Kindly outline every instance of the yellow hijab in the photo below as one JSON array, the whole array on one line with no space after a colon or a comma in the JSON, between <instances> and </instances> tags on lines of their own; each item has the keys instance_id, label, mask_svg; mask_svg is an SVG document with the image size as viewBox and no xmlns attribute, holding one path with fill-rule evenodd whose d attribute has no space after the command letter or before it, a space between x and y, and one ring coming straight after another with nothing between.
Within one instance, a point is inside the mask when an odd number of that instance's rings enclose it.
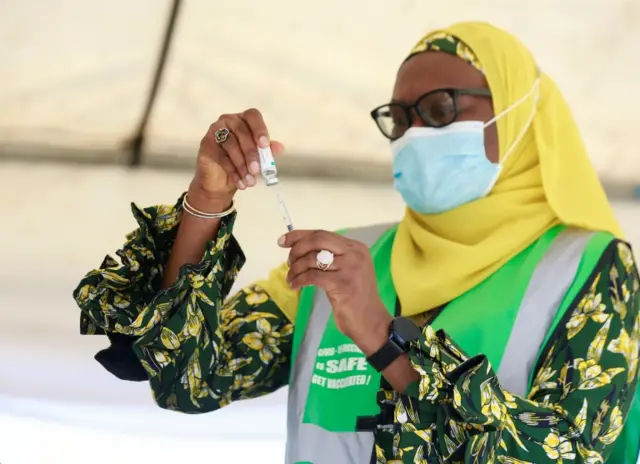
<instances>
[{"instance_id":1,"label":"yellow hijab","mask_svg":"<svg viewBox=\"0 0 640 464\"><path fill-rule=\"evenodd\" d=\"M621 238L622 233L591 163L570 110L555 83L544 72L540 74L532 54L518 39L508 33L486 23L466 22L427 34L414 48L412 53L423 51L434 36L452 35L466 45L464 53L473 54L467 58L481 66L492 92L494 112L498 114L526 95L540 76L538 105L532 124L508 158L495 187L487 197L438 215L422 215L408 209L398 228L392 252L392 276L402 308L403 315L412 316L435 308L452 300L478 284L537 239L552 226L560 223L586 229L608 231ZM510 148L525 126L535 100L532 96L497 121L500 156ZM284 279L287 269L286 264L274 270L267 281L258 282L291 320L295 319L299 295L288 288Z\"/></svg>"}]
</instances>

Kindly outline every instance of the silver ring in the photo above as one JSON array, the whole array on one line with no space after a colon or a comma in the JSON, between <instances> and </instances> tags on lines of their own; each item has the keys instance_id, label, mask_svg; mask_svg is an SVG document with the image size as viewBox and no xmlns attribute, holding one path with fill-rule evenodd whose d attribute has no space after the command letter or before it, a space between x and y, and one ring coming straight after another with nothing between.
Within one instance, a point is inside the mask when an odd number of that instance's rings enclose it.
<instances>
[{"instance_id":1,"label":"silver ring","mask_svg":"<svg viewBox=\"0 0 640 464\"><path fill-rule=\"evenodd\" d=\"M322 250L317 253L316 260L316 267L322 271L327 271L332 264L334 260L334 254L327 250Z\"/></svg>"},{"instance_id":2,"label":"silver ring","mask_svg":"<svg viewBox=\"0 0 640 464\"><path fill-rule=\"evenodd\" d=\"M230 131L226 128L222 128L215 131L214 135L216 143L220 145L221 144L227 141L228 138L230 134Z\"/></svg>"}]
</instances>

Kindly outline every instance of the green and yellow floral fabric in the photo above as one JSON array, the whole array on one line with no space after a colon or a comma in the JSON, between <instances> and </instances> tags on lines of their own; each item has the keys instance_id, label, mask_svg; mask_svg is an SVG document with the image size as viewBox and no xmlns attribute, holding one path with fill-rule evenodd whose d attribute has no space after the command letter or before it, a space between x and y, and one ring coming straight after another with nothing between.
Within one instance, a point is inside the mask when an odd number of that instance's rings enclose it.
<instances>
[{"instance_id":1,"label":"green and yellow floral fabric","mask_svg":"<svg viewBox=\"0 0 640 464\"><path fill-rule=\"evenodd\" d=\"M452 34L445 32L431 32L423 37L414 46L408 56L407 59L418 53L429 51L435 51L447 53L458 57L464 61L470 64L479 71L484 74L484 70L480 62L473 51L463 42Z\"/></svg>"},{"instance_id":2,"label":"green and yellow floral fabric","mask_svg":"<svg viewBox=\"0 0 640 464\"><path fill-rule=\"evenodd\" d=\"M436 332L427 324L420 339L411 349L410 360L422 378L402 395L383 387L377 396L382 409L395 411L393 423L377 427L375 451L379 463L551 463L572 462L599 463L605 460L621 430L637 386L640 343L640 279L628 244L615 241L603 255L596 271L545 347L529 397L522 398L503 390L487 359L481 355L469 357L442 331ZM182 214L180 199L175 206L157 206L142 210L132 206L139 228L129 235L123 248L117 252L121 264L108 256L99 268L86 274L73 294L81 310L81 334L108 334L112 346L96 358L116 376L130 380L149 380L156 403L164 408L191 414L217 410L233 401L261 396L288 384L293 326L263 290L253 285L226 299L245 257L232 235L235 216L226 217L216 238L210 242L200 264L184 266L174 286L161 290L162 275Z\"/></svg>"}]
</instances>

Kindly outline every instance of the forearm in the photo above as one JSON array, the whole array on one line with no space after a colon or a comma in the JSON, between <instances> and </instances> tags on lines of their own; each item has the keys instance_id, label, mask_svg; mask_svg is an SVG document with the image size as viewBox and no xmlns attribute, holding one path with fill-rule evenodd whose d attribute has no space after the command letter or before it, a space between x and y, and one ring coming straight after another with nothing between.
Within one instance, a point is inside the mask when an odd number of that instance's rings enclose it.
<instances>
[{"instance_id":1,"label":"forearm","mask_svg":"<svg viewBox=\"0 0 640 464\"><path fill-rule=\"evenodd\" d=\"M92 271L81 281L74 295L83 315L85 333L95 333L99 330L108 334L111 346L96 358L107 370L119 378L134 381L149 381L157 403L164 408L193 413L212 411L238 399L249 398L268 393L284 385L288 380L293 325L266 292L257 286L246 287L222 305L244 261L244 255L232 235L235 213L228 216L213 227L208 224L206 235L198 224L182 230L193 230L202 238L202 256L189 266L189 249L177 250L186 264L180 268L183 276L163 291L159 291L163 272L176 239L181 218L190 218L182 214L181 199L174 206L162 205L140 210L134 206L134 215L139 225L116 255L122 258L122 264L108 257L99 268Z\"/></svg>"},{"instance_id":2,"label":"forearm","mask_svg":"<svg viewBox=\"0 0 640 464\"><path fill-rule=\"evenodd\" d=\"M173 205L159 205L141 209L133 205L132 212L139 227L127 236L127 242L115 253L120 259L120 263L110 256L106 256L101 265L86 274L74 292L74 298L81 310L81 334L109 333L112 344L107 353L103 350L100 361L114 375L132 380L144 380L144 372L140 376L139 365L134 366L135 372L114 371L105 364L126 364L121 352L123 348L129 351L135 339L159 327L178 310L174 301L181 301L197 292L196 297L204 299L213 297L218 302L218 297L204 295L199 289L205 277L212 278L212 270L216 268L217 288L221 290L221 300L227 295L239 270L244 262L244 255L232 235L235 214L226 217L215 226L219 229L203 248L202 255L195 265L184 265L185 278L166 285L162 292L163 277L178 231L182 215L182 197ZM182 255L184 261L184 253L178 251L177 256Z\"/></svg>"},{"instance_id":3,"label":"forearm","mask_svg":"<svg viewBox=\"0 0 640 464\"><path fill-rule=\"evenodd\" d=\"M440 455L447 456L454 454L460 462L486 462L493 458L511 459L518 462L552 463L564 458L582 462L603 462L612 450L613 444L620 433L634 395L637 378L629 380L623 357L609 359L607 365L595 364L603 370L597 377L586 371L584 358L572 358L575 362L567 362L562 350L550 348L550 352L559 353L557 357L548 356L534 382L538 387L536 395L525 398L511 394L503 389L486 356L479 355L469 359L442 331L434 332L428 326L424 331L418 346L414 346L409 355L412 366L421 376L420 382L409 385L404 394L399 396L396 411L414 411L402 442L421 443L419 432L429 428L440 414L446 414L449 425L439 426L438 432L448 438L438 443ZM565 348L569 353L597 352L592 346L602 339L595 338L589 343L575 337ZM609 347L611 342L605 339L602 346ZM592 331L587 338L592 339Z\"/></svg>"},{"instance_id":4,"label":"forearm","mask_svg":"<svg viewBox=\"0 0 640 464\"><path fill-rule=\"evenodd\" d=\"M180 268L187 264L196 264L200 262L205 254L207 243L216 237L221 223L221 219L202 219L183 211L177 235L164 271L162 285L163 289L171 286L177 279ZM208 213L219 213L229 208L231 204L231 199L225 200L214 200L206 198L191 186L187 197L190 205L196 209Z\"/></svg>"},{"instance_id":5,"label":"forearm","mask_svg":"<svg viewBox=\"0 0 640 464\"><path fill-rule=\"evenodd\" d=\"M288 382L293 326L276 305L261 288L254 286L245 287L220 308L216 307L214 302L219 301L216 281L205 278L201 286L180 304L174 316L163 323L160 335L149 333L134 344L134 351L147 372L156 403L162 408L194 414L215 411L234 401L258 397L276 390ZM214 310L220 317L209 317Z\"/></svg>"},{"instance_id":6,"label":"forearm","mask_svg":"<svg viewBox=\"0 0 640 464\"><path fill-rule=\"evenodd\" d=\"M382 371L382 373L385 378L394 389L396 391L403 394L411 383L416 382L420 380L420 376L416 370L412 366L407 355L403 354L391 363L387 368Z\"/></svg>"},{"instance_id":7,"label":"forearm","mask_svg":"<svg viewBox=\"0 0 640 464\"><path fill-rule=\"evenodd\" d=\"M403 427L400 439L401 446L419 448L425 443L425 437L436 433L442 438L434 443L433 455L454 462L488 462L492 459L507 462L556 463L561 458L579 462L603 462L619 432L624 415L623 397L617 388L604 389L596 397L593 391L577 391L564 398L556 396L561 389L555 388L553 394L545 394L546 401L536 402L510 394L502 388L486 357L482 355L449 363L452 352L438 342L437 351L444 361L426 357L427 349L420 360L414 353L409 354L413 367L421 376L420 382L410 384L404 394L398 395L395 410L396 417ZM404 454L402 462L412 462L416 455L412 451ZM435 341L442 338L438 335L425 337ZM447 420L438 423L438 418L445 416ZM452 367L445 370L445 364ZM596 432L597 422L600 427Z\"/></svg>"},{"instance_id":8,"label":"forearm","mask_svg":"<svg viewBox=\"0 0 640 464\"><path fill-rule=\"evenodd\" d=\"M396 359L385 368L381 373L393 388L397 392L402 394L410 384L420 380L420 375L412 366L407 354L403 354ZM389 337L389 331L388 327L392 320L392 316L385 314L389 317L384 317L376 326L376 330L357 338L358 340L356 343L367 357L371 356L386 343Z\"/></svg>"}]
</instances>

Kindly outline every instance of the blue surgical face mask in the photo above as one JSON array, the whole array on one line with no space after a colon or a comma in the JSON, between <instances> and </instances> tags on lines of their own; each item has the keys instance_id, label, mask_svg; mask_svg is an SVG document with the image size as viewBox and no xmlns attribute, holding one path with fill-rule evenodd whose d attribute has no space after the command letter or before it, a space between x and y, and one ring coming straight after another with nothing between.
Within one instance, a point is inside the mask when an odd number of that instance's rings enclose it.
<instances>
[{"instance_id":1,"label":"blue surgical face mask","mask_svg":"<svg viewBox=\"0 0 640 464\"><path fill-rule=\"evenodd\" d=\"M406 204L415 211L424 214L439 214L484 197L492 190L500 174L503 164L526 132L534 117L536 104L534 103L530 118L517 139L505 154L501 163L497 164L487 160L484 142L484 130L535 92L536 103L538 80L525 96L487 123L480 121L465 121L455 122L443 128L412 127L400 138L392 143L393 158L394 187L402 196Z\"/></svg>"}]
</instances>

